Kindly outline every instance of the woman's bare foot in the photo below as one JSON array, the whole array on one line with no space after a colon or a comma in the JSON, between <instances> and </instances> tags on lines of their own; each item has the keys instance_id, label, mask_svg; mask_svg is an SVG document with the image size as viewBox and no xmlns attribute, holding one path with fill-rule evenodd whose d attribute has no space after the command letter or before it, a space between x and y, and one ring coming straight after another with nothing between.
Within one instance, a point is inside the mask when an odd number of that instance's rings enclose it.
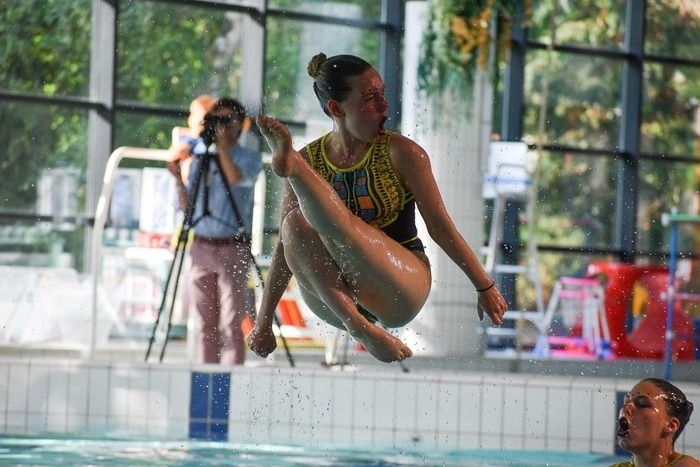
<instances>
[{"instance_id":1,"label":"woman's bare foot","mask_svg":"<svg viewBox=\"0 0 700 467\"><path fill-rule=\"evenodd\" d=\"M259 114L256 120L262 134L273 151L272 169L275 174L281 177L287 177L291 175L293 167L294 160L302 155L293 149L291 137L289 130L286 126L273 118L263 114Z\"/></svg>"},{"instance_id":2,"label":"woman's bare foot","mask_svg":"<svg viewBox=\"0 0 700 467\"><path fill-rule=\"evenodd\" d=\"M368 351L376 358L381 361L387 363L395 361L401 361L412 356L412 352L410 348L404 344L401 340L390 334L376 325L368 324L360 329L350 333L353 337L363 344Z\"/></svg>"}]
</instances>

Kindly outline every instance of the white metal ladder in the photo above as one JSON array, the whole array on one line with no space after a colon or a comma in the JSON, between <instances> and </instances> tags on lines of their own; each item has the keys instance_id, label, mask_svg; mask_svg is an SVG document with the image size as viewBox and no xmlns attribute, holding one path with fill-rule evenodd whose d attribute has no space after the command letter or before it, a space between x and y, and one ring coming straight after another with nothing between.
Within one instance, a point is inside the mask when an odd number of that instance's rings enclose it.
<instances>
[{"instance_id":1,"label":"white metal ladder","mask_svg":"<svg viewBox=\"0 0 700 467\"><path fill-rule=\"evenodd\" d=\"M546 319L541 283L538 270L538 256L535 235L535 222L534 209L536 196L532 181L527 144L518 142L493 142L490 146L488 170L484 182L483 195L485 199L493 198L494 202L488 242L483 251L485 256L485 270L492 275L512 274L524 276L532 285L535 293L536 311L507 311L504 319L516 321L516 328L487 328L487 335L498 337L515 337L518 350L523 321L527 321L533 324L537 330L538 336L533 353L539 356L549 356L549 348L547 337L549 323ZM525 206L528 229L528 240L523 260L520 264L502 264L499 252L503 237L505 210L508 201L522 201Z\"/></svg>"}]
</instances>

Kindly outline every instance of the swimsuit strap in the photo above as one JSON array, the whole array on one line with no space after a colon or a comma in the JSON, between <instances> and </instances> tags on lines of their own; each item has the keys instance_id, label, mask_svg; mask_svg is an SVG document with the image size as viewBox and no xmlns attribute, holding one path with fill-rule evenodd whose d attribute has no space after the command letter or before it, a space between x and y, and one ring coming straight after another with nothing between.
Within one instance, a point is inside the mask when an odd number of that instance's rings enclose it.
<instances>
[{"instance_id":1,"label":"swimsuit strap","mask_svg":"<svg viewBox=\"0 0 700 467\"><path fill-rule=\"evenodd\" d=\"M666 465L669 467L671 467L675 465L678 461L684 457L685 457L685 455L679 452L677 452L675 457L671 460L671 462Z\"/></svg>"},{"instance_id":2,"label":"swimsuit strap","mask_svg":"<svg viewBox=\"0 0 700 467\"><path fill-rule=\"evenodd\" d=\"M667 464L666 463L666 467L673 467L680 460L686 456L680 452L675 454L674 458ZM635 467L635 465L634 461L625 461L627 462L616 463L618 464L614 464L610 467Z\"/></svg>"}]
</instances>

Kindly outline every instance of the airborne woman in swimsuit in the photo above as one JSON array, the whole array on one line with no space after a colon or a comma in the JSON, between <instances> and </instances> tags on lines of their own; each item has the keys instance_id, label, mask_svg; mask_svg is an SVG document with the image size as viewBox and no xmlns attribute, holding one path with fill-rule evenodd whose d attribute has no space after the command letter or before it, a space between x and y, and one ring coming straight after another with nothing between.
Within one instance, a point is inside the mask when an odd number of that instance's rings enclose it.
<instances>
[{"instance_id":1,"label":"airborne woman in swimsuit","mask_svg":"<svg viewBox=\"0 0 700 467\"><path fill-rule=\"evenodd\" d=\"M387 107L382 79L377 71L363 59L349 55L327 56L319 54L311 59L307 71L314 80L313 87L323 110L333 120L334 130L298 152L292 148L289 130L271 117L260 115L256 121L273 152L272 169L278 176L286 178L280 230L255 326L248 338L249 348L264 358L276 348L276 341L272 331L273 313L292 275L296 277L305 301L312 311L329 324L346 330L376 358L384 362L402 361L413 353L403 342L375 324L375 320L387 327L400 327L414 319L426 301L431 287L431 269L415 227L415 206L419 209L431 237L463 271L478 291L478 315L482 319L485 312L497 326L502 323L506 302L448 215L432 173L428 154L412 140L384 129Z\"/></svg>"}]
</instances>

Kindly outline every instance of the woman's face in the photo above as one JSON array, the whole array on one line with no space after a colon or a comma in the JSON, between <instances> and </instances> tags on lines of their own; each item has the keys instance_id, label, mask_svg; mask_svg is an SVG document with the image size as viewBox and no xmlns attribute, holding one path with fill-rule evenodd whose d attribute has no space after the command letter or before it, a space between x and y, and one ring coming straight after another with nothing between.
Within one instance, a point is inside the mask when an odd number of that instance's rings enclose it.
<instances>
[{"instance_id":1,"label":"woman's face","mask_svg":"<svg viewBox=\"0 0 700 467\"><path fill-rule=\"evenodd\" d=\"M658 443L665 436L672 436L673 434L664 431L671 419L667 412L667 407L664 393L654 384L648 381L643 381L634 386L630 392L625 395L624 404L620 411L617 432L618 445L624 449L633 452L651 447Z\"/></svg>"},{"instance_id":2,"label":"woman's face","mask_svg":"<svg viewBox=\"0 0 700 467\"><path fill-rule=\"evenodd\" d=\"M344 112L346 127L358 138L365 141L372 141L384 131L384 127L388 105L384 95L384 84L379 74L375 69L371 68L359 75L349 78L352 89L349 96L339 105Z\"/></svg>"}]
</instances>

